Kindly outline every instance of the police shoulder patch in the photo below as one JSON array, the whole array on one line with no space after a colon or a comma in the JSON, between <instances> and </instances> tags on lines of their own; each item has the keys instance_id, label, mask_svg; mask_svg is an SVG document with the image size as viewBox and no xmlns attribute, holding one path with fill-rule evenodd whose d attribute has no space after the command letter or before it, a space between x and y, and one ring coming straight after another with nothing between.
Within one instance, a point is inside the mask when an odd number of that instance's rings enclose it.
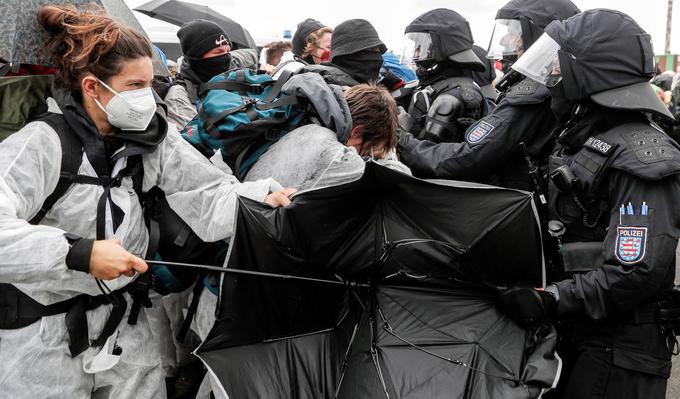
<instances>
[{"instance_id":1,"label":"police shoulder patch","mask_svg":"<svg viewBox=\"0 0 680 399\"><path fill-rule=\"evenodd\" d=\"M617 229L617 235L615 253L616 258L623 264L630 265L643 261L646 255L647 233L647 227L637 227L619 226Z\"/></svg>"},{"instance_id":2,"label":"police shoulder patch","mask_svg":"<svg viewBox=\"0 0 680 399\"><path fill-rule=\"evenodd\" d=\"M468 143L473 144L477 143L483 140L495 127L491 124L485 121L481 121L475 125L468 133L466 139Z\"/></svg>"}]
</instances>

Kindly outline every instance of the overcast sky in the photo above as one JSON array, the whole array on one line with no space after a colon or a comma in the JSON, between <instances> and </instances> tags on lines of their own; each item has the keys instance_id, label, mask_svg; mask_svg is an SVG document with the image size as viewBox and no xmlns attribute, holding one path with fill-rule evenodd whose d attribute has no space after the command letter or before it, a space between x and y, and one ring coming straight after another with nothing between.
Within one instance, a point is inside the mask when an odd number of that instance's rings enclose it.
<instances>
[{"instance_id":1,"label":"overcast sky","mask_svg":"<svg viewBox=\"0 0 680 399\"><path fill-rule=\"evenodd\" d=\"M362 18L369 20L377 29L382 40L392 49L399 47L405 26L419 15L432 9L442 7L449 8L463 15L470 23L476 43L486 48L493 28L493 23L497 10L510 0L348 0L334 1L314 0L258 0L254 1L234 0L195 0L194 3L207 5L226 16L238 22L248 29L259 45L281 38L285 29L295 31L297 23L310 16L332 27L347 19ZM572 0L582 11L594 8L608 8L620 10L632 16L653 38L655 53L660 54L664 51L665 30L668 0ZM176 42L176 26L150 18L135 11L135 14L147 31L152 40ZM671 44L671 53L680 53L680 2L676 2L676 6L673 13L673 30ZM147 0L124 0L132 8L145 4Z\"/></svg>"}]
</instances>

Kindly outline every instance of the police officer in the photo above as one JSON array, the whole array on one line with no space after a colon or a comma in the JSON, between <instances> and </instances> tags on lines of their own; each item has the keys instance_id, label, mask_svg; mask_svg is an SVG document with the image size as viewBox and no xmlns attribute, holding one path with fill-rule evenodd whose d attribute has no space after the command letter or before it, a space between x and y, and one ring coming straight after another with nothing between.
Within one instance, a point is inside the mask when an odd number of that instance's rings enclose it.
<instances>
[{"instance_id":1,"label":"police officer","mask_svg":"<svg viewBox=\"0 0 680 399\"><path fill-rule=\"evenodd\" d=\"M566 277L542 290L531 288L516 288L503 292L501 300L510 316L528 327L554 314L571 319L571 333L562 352L567 364L556 395L563 398L664 398L671 367L671 353L666 343L675 337L662 335L657 300L672 287L675 273L675 252L680 232L680 214L677 210L677 200L680 196L680 147L649 120L651 115L673 118L648 83L654 72L654 56L650 36L629 16L617 11L599 9L587 11L566 20L551 23L541 38L511 67L550 88L554 112L560 124L556 146L550 161L550 181L549 198L552 233L558 238Z\"/></svg>"},{"instance_id":2,"label":"police officer","mask_svg":"<svg viewBox=\"0 0 680 399\"><path fill-rule=\"evenodd\" d=\"M399 151L401 160L410 167L415 176L432 177L475 181L507 187L529 190L536 190L537 165L544 164L551 147L551 129L555 122L550 109L550 94L546 87L530 79L517 79L518 73L506 75L496 87L502 91L497 107L492 113L473 124L465 133L464 141L457 143L436 143L426 140L419 140L409 134L400 134ZM501 58L507 66L538 38L547 24L554 20L566 19L580 11L570 0L513 0L498 11L496 25L488 54ZM535 176L530 175L530 168L527 158L531 161Z\"/></svg>"},{"instance_id":3,"label":"police officer","mask_svg":"<svg viewBox=\"0 0 680 399\"><path fill-rule=\"evenodd\" d=\"M469 25L466 19L454 11L441 8L424 13L409 24L405 30L405 39L410 44L406 48L410 54L405 54L405 60L415 68L420 84L411 97L407 112L410 116L410 126L406 127L419 138L439 142L462 141L463 132L474 122L488 113L488 107L481 89L474 82L470 76L470 70L485 71L485 65L472 50L473 40Z\"/></svg>"}]
</instances>

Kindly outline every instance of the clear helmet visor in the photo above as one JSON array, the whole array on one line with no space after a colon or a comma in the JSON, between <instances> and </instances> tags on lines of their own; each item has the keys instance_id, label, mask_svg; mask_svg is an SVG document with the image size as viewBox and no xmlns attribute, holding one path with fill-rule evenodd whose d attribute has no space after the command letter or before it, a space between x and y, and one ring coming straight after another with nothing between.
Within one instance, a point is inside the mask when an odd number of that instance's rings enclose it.
<instances>
[{"instance_id":1,"label":"clear helmet visor","mask_svg":"<svg viewBox=\"0 0 680 399\"><path fill-rule=\"evenodd\" d=\"M487 58L499 60L509 56L519 56L524 50L521 24L519 20L509 19L496 19L493 31L487 54Z\"/></svg>"},{"instance_id":2,"label":"clear helmet visor","mask_svg":"<svg viewBox=\"0 0 680 399\"><path fill-rule=\"evenodd\" d=\"M544 85L553 86L559 82L560 76L560 68L558 54L560 49L560 45L548 35L544 33L512 66L513 69L525 76Z\"/></svg>"},{"instance_id":3,"label":"clear helmet visor","mask_svg":"<svg viewBox=\"0 0 680 399\"><path fill-rule=\"evenodd\" d=\"M400 60L401 63L412 65L419 61L430 60L434 58L433 49L433 42L430 34L423 32L410 32L405 35Z\"/></svg>"}]
</instances>

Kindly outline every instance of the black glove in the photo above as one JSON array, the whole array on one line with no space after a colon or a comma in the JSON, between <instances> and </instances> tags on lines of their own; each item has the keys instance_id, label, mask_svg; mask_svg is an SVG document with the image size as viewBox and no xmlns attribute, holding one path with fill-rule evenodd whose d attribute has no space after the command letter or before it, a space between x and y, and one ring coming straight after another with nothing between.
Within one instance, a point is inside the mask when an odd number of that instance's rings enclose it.
<instances>
[{"instance_id":1,"label":"black glove","mask_svg":"<svg viewBox=\"0 0 680 399\"><path fill-rule=\"evenodd\" d=\"M411 130L412 124L411 116L408 113L402 106L398 106L398 109L399 113L397 118L399 130L407 131L407 132Z\"/></svg>"},{"instance_id":2,"label":"black glove","mask_svg":"<svg viewBox=\"0 0 680 399\"><path fill-rule=\"evenodd\" d=\"M397 154L401 154L402 151L409 146L409 142L415 137L412 134L407 131L403 130L400 126L397 129Z\"/></svg>"},{"instance_id":3,"label":"black glove","mask_svg":"<svg viewBox=\"0 0 680 399\"><path fill-rule=\"evenodd\" d=\"M501 309L512 319L525 329L530 328L554 315L556 311L557 300L553 294L549 292L536 290L535 288L519 287L515 287L504 291L500 294L499 299Z\"/></svg>"}]
</instances>

